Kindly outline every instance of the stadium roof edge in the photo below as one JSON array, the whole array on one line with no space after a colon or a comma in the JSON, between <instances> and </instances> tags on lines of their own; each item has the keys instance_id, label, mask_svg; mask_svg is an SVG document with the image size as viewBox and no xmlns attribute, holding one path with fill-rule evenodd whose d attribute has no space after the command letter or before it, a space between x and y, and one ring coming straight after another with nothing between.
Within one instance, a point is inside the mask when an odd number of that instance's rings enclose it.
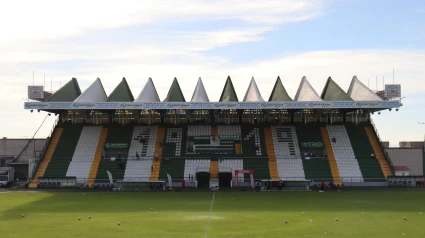
<instances>
[{"instance_id":1,"label":"stadium roof edge","mask_svg":"<svg viewBox=\"0 0 425 238\"><path fill-rule=\"evenodd\" d=\"M142 102L146 103L151 102L161 102L160 98L159 97L155 86L153 82L152 78L149 77L148 80L137 98L134 102Z\"/></svg>"},{"instance_id":2,"label":"stadium roof edge","mask_svg":"<svg viewBox=\"0 0 425 238\"><path fill-rule=\"evenodd\" d=\"M205 89L205 88L202 81L201 77L199 77L198 81L191 99L191 102L208 102L210 101Z\"/></svg>"},{"instance_id":3,"label":"stadium roof edge","mask_svg":"<svg viewBox=\"0 0 425 238\"><path fill-rule=\"evenodd\" d=\"M45 101L50 102L72 102L81 95L81 90L79 86L77 78L73 78L63 86L57 91L49 98Z\"/></svg>"},{"instance_id":4,"label":"stadium roof edge","mask_svg":"<svg viewBox=\"0 0 425 238\"><path fill-rule=\"evenodd\" d=\"M180 86L176 77L175 77L170 88L166 98L165 97L164 102L186 102L186 101L182 92Z\"/></svg>"},{"instance_id":5,"label":"stadium roof edge","mask_svg":"<svg viewBox=\"0 0 425 238\"><path fill-rule=\"evenodd\" d=\"M109 102L132 102L134 101L134 97L128 84L124 76L121 82L120 82L108 97L106 101Z\"/></svg>"},{"instance_id":6,"label":"stadium roof edge","mask_svg":"<svg viewBox=\"0 0 425 238\"><path fill-rule=\"evenodd\" d=\"M278 76L268 101L293 101L287 92L281 81L280 76Z\"/></svg>"},{"instance_id":7,"label":"stadium roof edge","mask_svg":"<svg viewBox=\"0 0 425 238\"><path fill-rule=\"evenodd\" d=\"M226 82L219 100L219 102L237 102L239 101L230 76L228 76Z\"/></svg>"},{"instance_id":8,"label":"stadium roof edge","mask_svg":"<svg viewBox=\"0 0 425 238\"><path fill-rule=\"evenodd\" d=\"M74 100L74 102L105 102L107 98L107 96L101 81L98 77L79 97Z\"/></svg>"},{"instance_id":9,"label":"stadium roof edge","mask_svg":"<svg viewBox=\"0 0 425 238\"><path fill-rule=\"evenodd\" d=\"M329 76L322 92L321 97L324 101L352 101L353 99L347 95L347 93L330 77Z\"/></svg>"}]
</instances>

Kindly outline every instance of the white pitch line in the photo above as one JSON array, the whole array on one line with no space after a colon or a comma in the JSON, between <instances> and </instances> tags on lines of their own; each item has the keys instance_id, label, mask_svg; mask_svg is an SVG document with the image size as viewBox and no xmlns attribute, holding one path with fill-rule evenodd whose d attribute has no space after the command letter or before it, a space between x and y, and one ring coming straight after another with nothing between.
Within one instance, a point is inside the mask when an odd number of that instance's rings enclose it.
<instances>
[{"instance_id":1,"label":"white pitch line","mask_svg":"<svg viewBox=\"0 0 425 238\"><path fill-rule=\"evenodd\" d=\"M214 201L215 197L215 193L214 191L212 198L210 209L208 220L207 226L206 227L205 238L209 237L208 236L209 225L210 223L211 217L213 206Z\"/></svg>"}]
</instances>

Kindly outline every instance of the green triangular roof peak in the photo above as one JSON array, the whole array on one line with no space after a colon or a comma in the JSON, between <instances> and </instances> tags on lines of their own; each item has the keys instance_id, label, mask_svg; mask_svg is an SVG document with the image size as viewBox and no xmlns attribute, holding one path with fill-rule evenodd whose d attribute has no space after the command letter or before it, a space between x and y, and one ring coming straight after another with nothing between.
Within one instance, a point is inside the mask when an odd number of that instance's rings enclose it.
<instances>
[{"instance_id":1,"label":"green triangular roof peak","mask_svg":"<svg viewBox=\"0 0 425 238\"><path fill-rule=\"evenodd\" d=\"M47 102L73 102L80 94L81 96L81 91L78 82L76 78L72 78L70 81L63 86L57 91L49 98L48 97Z\"/></svg>"},{"instance_id":2,"label":"green triangular roof peak","mask_svg":"<svg viewBox=\"0 0 425 238\"><path fill-rule=\"evenodd\" d=\"M222 92L219 102L237 102L239 101L236 93L232 82L230 76L228 76L227 80Z\"/></svg>"},{"instance_id":3,"label":"green triangular roof peak","mask_svg":"<svg viewBox=\"0 0 425 238\"><path fill-rule=\"evenodd\" d=\"M164 102L186 102L186 101L179 85L177 78L174 78L174 79L168 93L166 98L165 98Z\"/></svg>"},{"instance_id":4,"label":"green triangular roof peak","mask_svg":"<svg viewBox=\"0 0 425 238\"><path fill-rule=\"evenodd\" d=\"M269 101L293 101L288 94L281 81L280 77L278 76L275 84L269 99Z\"/></svg>"},{"instance_id":5,"label":"green triangular roof peak","mask_svg":"<svg viewBox=\"0 0 425 238\"><path fill-rule=\"evenodd\" d=\"M134 99L133 95L125 78L125 76L122 80L108 97L107 100L107 102L132 102L135 100Z\"/></svg>"},{"instance_id":6,"label":"green triangular roof peak","mask_svg":"<svg viewBox=\"0 0 425 238\"><path fill-rule=\"evenodd\" d=\"M352 100L344 90L331 79L331 77L329 77L322 92L321 97L323 100L328 101L352 101Z\"/></svg>"}]
</instances>

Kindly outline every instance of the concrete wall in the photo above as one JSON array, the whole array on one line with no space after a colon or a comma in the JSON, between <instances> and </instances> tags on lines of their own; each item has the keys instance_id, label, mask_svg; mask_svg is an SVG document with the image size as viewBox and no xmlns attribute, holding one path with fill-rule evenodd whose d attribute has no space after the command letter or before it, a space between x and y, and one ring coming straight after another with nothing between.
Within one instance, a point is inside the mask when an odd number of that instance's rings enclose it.
<instances>
[{"instance_id":1,"label":"concrete wall","mask_svg":"<svg viewBox=\"0 0 425 238\"><path fill-rule=\"evenodd\" d=\"M424 147L424 142L422 141L403 141L399 142L400 149L401 148L408 148L423 149Z\"/></svg>"},{"instance_id":2,"label":"concrete wall","mask_svg":"<svg viewBox=\"0 0 425 238\"><path fill-rule=\"evenodd\" d=\"M10 139L4 138L0 140L0 158L11 157L16 158L25 147L28 143L30 139ZM25 163L29 161L30 159L34 159L38 157L46 143L46 139L35 139L30 142L29 146L24 150L24 151L16 162L20 162Z\"/></svg>"},{"instance_id":3,"label":"concrete wall","mask_svg":"<svg viewBox=\"0 0 425 238\"><path fill-rule=\"evenodd\" d=\"M406 166L411 170L410 175L411 176L423 176L423 150L421 149L393 148L387 148L386 150L389 154L392 162L394 166Z\"/></svg>"}]
</instances>

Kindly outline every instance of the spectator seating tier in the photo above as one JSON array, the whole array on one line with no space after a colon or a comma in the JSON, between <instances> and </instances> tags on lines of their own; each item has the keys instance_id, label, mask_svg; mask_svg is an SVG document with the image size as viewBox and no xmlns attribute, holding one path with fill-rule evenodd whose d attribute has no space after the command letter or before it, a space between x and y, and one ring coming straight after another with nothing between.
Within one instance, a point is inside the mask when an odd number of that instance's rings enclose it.
<instances>
[{"instance_id":1,"label":"spectator seating tier","mask_svg":"<svg viewBox=\"0 0 425 238\"><path fill-rule=\"evenodd\" d=\"M72 125L62 124L59 126L63 128L63 132L59 141L53 154L52 159L49 164L43 177L56 178L61 178L66 177L66 175L76 147L79 140L80 136L83 126L81 125Z\"/></svg>"},{"instance_id":2,"label":"spectator seating tier","mask_svg":"<svg viewBox=\"0 0 425 238\"><path fill-rule=\"evenodd\" d=\"M372 159L371 155L375 153L374 152L368 137L364 128L364 125L347 124L345 125L354 152L359 164L363 177L365 181L380 181L385 180L384 176L381 169L379 162L375 157L375 155Z\"/></svg>"}]
</instances>

